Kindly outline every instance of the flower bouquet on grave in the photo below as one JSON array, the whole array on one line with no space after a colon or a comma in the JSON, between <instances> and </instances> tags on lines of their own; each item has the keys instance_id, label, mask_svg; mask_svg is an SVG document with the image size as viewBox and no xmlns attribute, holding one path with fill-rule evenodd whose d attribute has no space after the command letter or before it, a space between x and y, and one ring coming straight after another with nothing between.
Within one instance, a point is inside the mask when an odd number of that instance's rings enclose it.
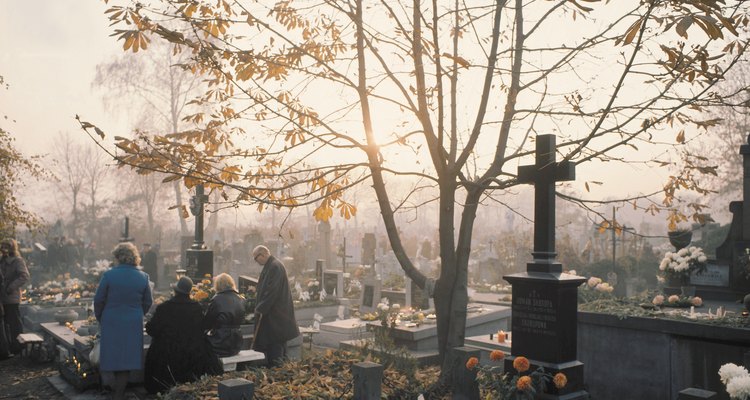
<instances>
[{"instance_id":1,"label":"flower bouquet on grave","mask_svg":"<svg viewBox=\"0 0 750 400\"><path fill-rule=\"evenodd\" d=\"M701 297L696 296L688 297L686 296L672 295L666 298L662 295L657 295L652 299L652 304L658 307L664 307L685 308L693 306L698 307L702 306L703 302Z\"/></svg>"},{"instance_id":2,"label":"flower bouquet on grave","mask_svg":"<svg viewBox=\"0 0 750 400\"><path fill-rule=\"evenodd\" d=\"M732 400L750 400L750 375L746 368L730 363L728 363L721 366L718 373L722 382L726 387L727 392Z\"/></svg>"},{"instance_id":3,"label":"flower bouquet on grave","mask_svg":"<svg viewBox=\"0 0 750 400\"><path fill-rule=\"evenodd\" d=\"M607 282L603 282L601 278L591 276L588 280L586 284L582 286L580 290L578 290L578 297L579 303L586 303L597 300L604 299L611 299L613 296L614 287Z\"/></svg>"},{"instance_id":4,"label":"flower bouquet on grave","mask_svg":"<svg viewBox=\"0 0 750 400\"><path fill-rule=\"evenodd\" d=\"M706 271L707 266L706 262L707 258L702 249L698 247L692 246L688 248L683 248L675 252L667 252L660 263L659 268L662 278L666 281L667 286L674 287L684 286L688 284L691 272L695 271L700 274Z\"/></svg>"},{"instance_id":5,"label":"flower bouquet on grave","mask_svg":"<svg viewBox=\"0 0 750 400\"><path fill-rule=\"evenodd\" d=\"M190 294L190 298L195 301L199 303L204 310L205 311L208 307L212 298L214 297L216 293L212 284L211 274L205 274L204 278L192 287Z\"/></svg>"},{"instance_id":6,"label":"flower bouquet on grave","mask_svg":"<svg viewBox=\"0 0 750 400\"><path fill-rule=\"evenodd\" d=\"M526 358L521 356L513 359L514 374L504 373L502 366L496 365L479 365L479 360L475 357L471 357L466 364L466 368L471 371L477 369L477 381L480 387L481 398L486 399L511 400L522 399L535 399L537 394L548 393L552 390L562 390L567 384L567 378L564 373L551 374L545 371L543 367L539 367L534 371L530 371L530 361ZM490 354L490 360L494 363L502 361L506 355L501 350L493 350Z\"/></svg>"}]
</instances>

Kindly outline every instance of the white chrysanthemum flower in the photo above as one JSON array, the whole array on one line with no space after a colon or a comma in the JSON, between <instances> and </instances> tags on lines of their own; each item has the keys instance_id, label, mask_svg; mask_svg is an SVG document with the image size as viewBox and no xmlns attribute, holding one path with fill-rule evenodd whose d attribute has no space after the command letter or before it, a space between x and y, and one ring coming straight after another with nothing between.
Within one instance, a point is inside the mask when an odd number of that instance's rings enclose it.
<instances>
[{"instance_id":1,"label":"white chrysanthemum flower","mask_svg":"<svg viewBox=\"0 0 750 400\"><path fill-rule=\"evenodd\" d=\"M701 263L705 263L707 261L707 257L704 255L702 255L698 257L698 261Z\"/></svg>"},{"instance_id":2,"label":"white chrysanthemum flower","mask_svg":"<svg viewBox=\"0 0 750 400\"><path fill-rule=\"evenodd\" d=\"M666 258L662 260L659 266L659 269L662 271L666 270L667 266L670 264L669 259Z\"/></svg>"},{"instance_id":3,"label":"white chrysanthemum flower","mask_svg":"<svg viewBox=\"0 0 750 400\"><path fill-rule=\"evenodd\" d=\"M750 375L743 376L737 377L730 379L728 384L726 385L726 389L732 400L746 400L750 399Z\"/></svg>"},{"instance_id":4,"label":"white chrysanthemum flower","mask_svg":"<svg viewBox=\"0 0 750 400\"><path fill-rule=\"evenodd\" d=\"M720 376L721 381L726 385L732 378L743 376L748 376L748 371L743 367L732 363L728 363L721 366L718 372Z\"/></svg>"},{"instance_id":5,"label":"white chrysanthemum flower","mask_svg":"<svg viewBox=\"0 0 750 400\"><path fill-rule=\"evenodd\" d=\"M401 309L400 308L400 304L396 303L395 303L390 307L395 310Z\"/></svg>"},{"instance_id":6,"label":"white chrysanthemum flower","mask_svg":"<svg viewBox=\"0 0 750 400\"><path fill-rule=\"evenodd\" d=\"M688 250L684 248L678 250L677 255L683 257L688 254Z\"/></svg>"}]
</instances>

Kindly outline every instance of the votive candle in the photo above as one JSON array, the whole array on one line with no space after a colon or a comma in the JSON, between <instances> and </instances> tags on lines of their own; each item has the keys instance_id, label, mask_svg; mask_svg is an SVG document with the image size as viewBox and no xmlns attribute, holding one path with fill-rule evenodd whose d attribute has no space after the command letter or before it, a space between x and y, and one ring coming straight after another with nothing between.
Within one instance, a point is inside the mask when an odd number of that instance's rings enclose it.
<instances>
[{"instance_id":1,"label":"votive candle","mask_svg":"<svg viewBox=\"0 0 750 400\"><path fill-rule=\"evenodd\" d=\"M498 343L503 343L505 342L506 336L505 332L503 330L499 330L497 333L497 339Z\"/></svg>"}]
</instances>

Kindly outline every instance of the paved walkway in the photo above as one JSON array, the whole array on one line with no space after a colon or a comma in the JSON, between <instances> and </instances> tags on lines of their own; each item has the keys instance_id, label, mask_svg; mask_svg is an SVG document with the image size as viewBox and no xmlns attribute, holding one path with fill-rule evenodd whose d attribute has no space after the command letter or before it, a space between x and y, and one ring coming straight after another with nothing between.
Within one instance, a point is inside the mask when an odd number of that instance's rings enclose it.
<instances>
[{"instance_id":1,"label":"paved walkway","mask_svg":"<svg viewBox=\"0 0 750 400\"><path fill-rule=\"evenodd\" d=\"M92 389L82 392L77 391L73 386L68 383L58 374L50 376L46 379L67 399L74 400L108 400L111 398L109 392L103 391L100 389ZM139 400L156 399L156 397L148 394L142 386L137 386L133 387L129 387L126 392L126 400Z\"/></svg>"}]
</instances>

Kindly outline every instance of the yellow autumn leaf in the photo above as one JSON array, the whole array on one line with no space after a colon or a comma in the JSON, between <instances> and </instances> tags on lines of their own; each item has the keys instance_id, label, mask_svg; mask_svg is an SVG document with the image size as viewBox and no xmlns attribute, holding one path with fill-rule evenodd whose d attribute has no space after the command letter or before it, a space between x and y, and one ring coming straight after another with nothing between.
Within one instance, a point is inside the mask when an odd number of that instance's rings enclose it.
<instances>
[{"instance_id":1,"label":"yellow autumn leaf","mask_svg":"<svg viewBox=\"0 0 750 400\"><path fill-rule=\"evenodd\" d=\"M676 138L676 142L681 144L685 142L685 132L683 128L678 134Z\"/></svg>"}]
</instances>

